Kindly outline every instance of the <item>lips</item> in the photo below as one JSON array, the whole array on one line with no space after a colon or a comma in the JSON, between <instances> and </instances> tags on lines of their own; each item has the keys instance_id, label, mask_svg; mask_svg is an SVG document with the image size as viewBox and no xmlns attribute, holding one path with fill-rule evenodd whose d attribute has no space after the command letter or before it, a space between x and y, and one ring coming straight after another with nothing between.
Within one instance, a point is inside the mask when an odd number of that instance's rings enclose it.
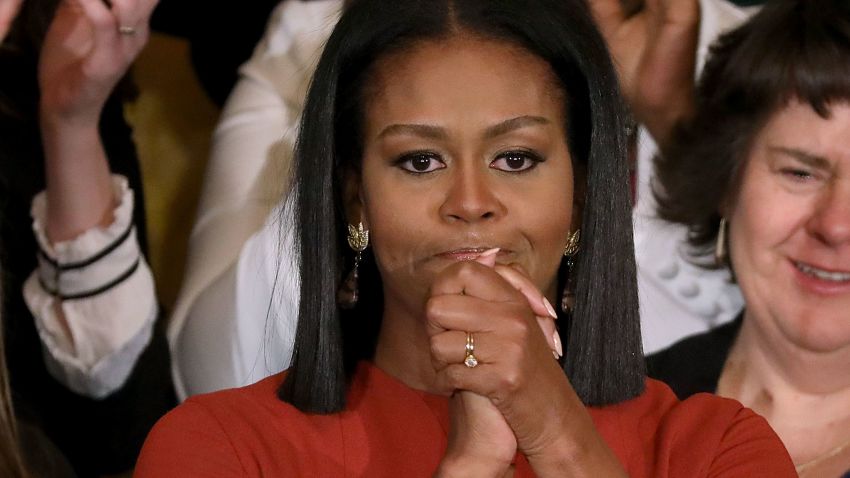
<instances>
[{"instance_id":1,"label":"lips","mask_svg":"<svg viewBox=\"0 0 850 478\"><path fill-rule=\"evenodd\" d=\"M794 266L801 272L809 277L824 281L840 284L850 282L850 272L846 271L839 271L827 270L805 263L797 261L794 261Z\"/></svg>"},{"instance_id":2,"label":"lips","mask_svg":"<svg viewBox=\"0 0 850 478\"><path fill-rule=\"evenodd\" d=\"M484 252L494 248L490 246L484 246L482 247L468 247L455 249L437 254L438 257L458 261L472 261L479 257ZM503 255L509 251L500 250L499 255Z\"/></svg>"}]
</instances>

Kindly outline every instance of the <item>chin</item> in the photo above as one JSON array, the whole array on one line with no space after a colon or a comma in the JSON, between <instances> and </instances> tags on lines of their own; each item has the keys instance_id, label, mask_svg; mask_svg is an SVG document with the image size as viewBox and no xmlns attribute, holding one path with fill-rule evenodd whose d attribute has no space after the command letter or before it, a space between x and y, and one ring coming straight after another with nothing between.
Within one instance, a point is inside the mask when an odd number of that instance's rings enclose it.
<instances>
[{"instance_id":1,"label":"chin","mask_svg":"<svg viewBox=\"0 0 850 478\"><path fill-rule=\"evenodd\" d=\"M795 319L786 324L789 334L797 344L800 347L815 353L829 353L844 349L850 348L850 317L846 314L831 313L822 310L809 314L801 314Z\"/></svg>"}]
</instances>

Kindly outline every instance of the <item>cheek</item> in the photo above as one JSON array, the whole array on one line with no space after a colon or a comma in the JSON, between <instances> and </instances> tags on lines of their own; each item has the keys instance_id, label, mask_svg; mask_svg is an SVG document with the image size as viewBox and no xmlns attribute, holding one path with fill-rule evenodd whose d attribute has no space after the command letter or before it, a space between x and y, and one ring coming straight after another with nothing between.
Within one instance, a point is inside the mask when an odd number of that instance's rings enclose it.
<instances>
[{"instance_id":1,"label":"cheek","mask_svg":"<svg viewBox=\"0 0 850 478\"><path fill-rule=\"evenodd\" d=\"M777 252L788 252L786 248L792 246L804 230L808 207L807 199L789 193L773 183L769 177L749 178L748 184L743 185L738 201L731 214L729 238L731 250L738 255L737 259L745 261Z\"/></svg>"},{"instance_id":2,"label":"cheek","mask_svg":"<svg viewBox=\"0 0 850 478\"><path fill-rule=\"evenodd\" d=\"M370 229L371 246L380 270L384 273L390 273L408 267L412 259L416 255L427 228L421 217L423 204L399 193L396 189L377 185L364 192L364 217Z\"/></svg>"}]
</instances>

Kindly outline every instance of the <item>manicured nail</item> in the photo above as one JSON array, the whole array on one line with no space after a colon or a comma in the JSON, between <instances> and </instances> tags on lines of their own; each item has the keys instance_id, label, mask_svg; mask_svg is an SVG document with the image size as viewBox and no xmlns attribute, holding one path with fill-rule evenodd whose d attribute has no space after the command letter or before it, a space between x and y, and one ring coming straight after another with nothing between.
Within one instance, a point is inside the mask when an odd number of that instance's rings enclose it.
<instances>
[{"instance_id":1,"label":"manicured nail","mask_svg":"<svg viewBox=\"0 0 850 478\"><path fill-rule=\"evenodd\" d=\"M563 351L561 341L559 335L557 331L556 330L553 334L553 340L555 344L557 353L557 357L556 358L560 359L563 355Z\"/></svg>"},{"instance_id":2,"label":"manicured nail","mask_svg":"<svg viewBox=\"0 0 850 478\"><path fill-rule=\"evenodd\" d=\"M546 297L543 297L543 303L549 314L552 318L557 320L558 317L555 310L551 304Z\"/></svg>"},{"instance_id":3,"label":"manicured nail","mask_svg":"<svg viewBox=\"0 0 850 478\"><path fill-rule=\"evenodd\" d=\"M483 252L477 257L476 257L475 261L481 264L491 268L495 266L496 262L496 255L500 249L498 248L494 248Z\"/></svg>"}]
</instances>

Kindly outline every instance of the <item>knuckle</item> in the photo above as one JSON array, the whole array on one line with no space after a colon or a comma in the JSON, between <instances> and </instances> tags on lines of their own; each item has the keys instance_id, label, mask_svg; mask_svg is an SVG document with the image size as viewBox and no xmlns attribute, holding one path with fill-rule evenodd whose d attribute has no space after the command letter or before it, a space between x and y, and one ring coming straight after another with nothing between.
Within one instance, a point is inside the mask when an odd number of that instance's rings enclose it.
<instances>
[{"instance_id":1,"label":"knuckle","mask_svg":"<svg viewBox=\"0 0 850 478\"><path fill-rule=\"evenodd\" d=\"M512 394L519 390L522 382L521 375L515 370L512 369L505 372L500 378L500 388L504 393L508 394Z\"/></svg>"},{"instance_id":2,"label":"knuckle","mask_svg":"<svg viewBox=\"0 0 850 478\"><path fill-rule=\"evenodd\" d=\"M429 297L425 304L424 311L426 319L430 321L440 316L442 308L442 298L438 296L434 297Z\"/></svg>"},{"instance_id":3,"label":"knuckle","mask_svg":"<svg viewBox=\"0 0 850 478\"><path fill-rule=\"evenodd\" d=\"M462 376L462 370L457 366L451 366L446 369L446 381L450 387L457 389L458 388L462 388L463 383Z\"/></svg>"},{"instance_id":4,"label":"knuckle","mask_svg":"<svg viewBox=\"0 0 850 478\"><path fill-rule=\"evenodd\" d=\"M429 345L431 356L437 359L441 356L442 350L440 337L435 335L431 337L429 341Z\"/></svg>"}]
</instances>

